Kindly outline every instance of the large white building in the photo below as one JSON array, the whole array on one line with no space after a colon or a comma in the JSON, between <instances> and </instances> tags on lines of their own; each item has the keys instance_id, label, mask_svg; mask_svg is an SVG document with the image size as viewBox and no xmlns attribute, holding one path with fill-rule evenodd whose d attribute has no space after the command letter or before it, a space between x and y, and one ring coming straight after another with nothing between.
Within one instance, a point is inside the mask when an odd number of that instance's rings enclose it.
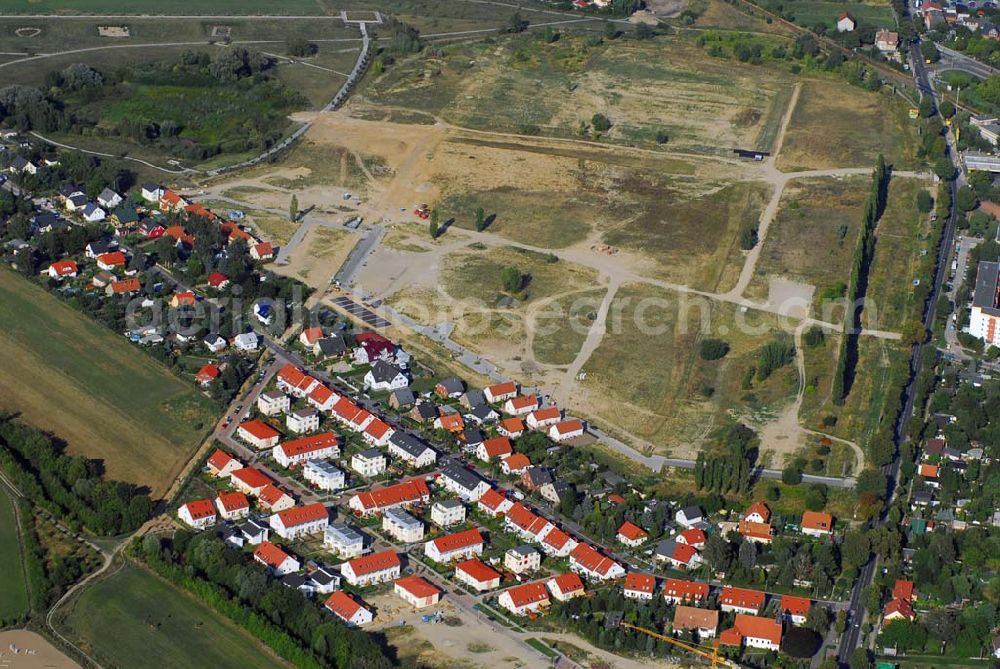
<instances>
[{"instance_id":1,"label":"large white building","mask_svg":"<svg viewBox=\"0 0 1000 669\"><path fill-rule=\"evenodd\" d=\"M970 317L969 330L970 334L982 340L988 345L1000 346L1000 263L994 262L979 262L978 270Z\"/></svg>"},{"instance_id":2,"label":"large white building","mask_svg":"<svg viewBox=\"0 0 1000 669\"><path fill-rule=\"evenodd\" d=\"M386 467L386 458L381 452L374 448L370 448L360 452L352 456L351 464L351 468L358 473L368 478L372 478L385 471Z\"/></svg>"},{"instance_id":3,"label":"large white building","mask_svg":"<svg viewBox=\"0 0 1000 669\"><path fill-rule=\"evenodd\" d=\"M344 523L334 523L328 525L324 533L324 547L330 550L342 558L349 559L362 555L364 551L364 536L358 531Z\"/></svg>"},{"instance_id":4,"label":"large white building","mask_svg":"<svg viewBox=\"0 0 1000 669\"><path fill-rule=\"evenodd\" d=\"M309 460L304 465L302 471L305 480L322 490L329 491L334 491L342 489L346 486L345 476L344 472L328 461L324 460Z\"/></svg>"},{"instance_id":5,"label":"large white building","mask_svg":"<svg viewBox=\"0 0 1000 669\"><path fill-rule=\"evenodd\" d=\"M422 540L424 533L424 523L400 508L393 508L385 511L383 515L382 529L398 541L405 543L414 543Z\"/></svg>"}]
</instances>

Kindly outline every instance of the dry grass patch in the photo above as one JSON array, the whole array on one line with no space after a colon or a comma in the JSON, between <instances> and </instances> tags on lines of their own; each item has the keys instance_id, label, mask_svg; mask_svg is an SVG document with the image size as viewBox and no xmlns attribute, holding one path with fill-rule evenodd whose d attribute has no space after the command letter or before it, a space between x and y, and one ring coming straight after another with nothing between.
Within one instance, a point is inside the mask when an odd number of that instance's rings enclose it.
<instances>
[{"instance_id":1,"label":"dry grass patch","mask_svg":"<svg viewBox=\"0 0 1000 669\"><path fill-rule=\"evenodd\" d=\"M870 177L853 177L841 179L826 178L796 180L790 183L783 194L778 215L772 223L760 254L755 274L748 288L748 294L760 298L767 297L770 278L781 278L816 286L812 304L815 312L821 305L824 291L830 290L830 294L840 297L834 287L849 280L851 263L860 226L863 204L871 185Z\"/></svg>"},{"instance_id":2,"label":"dry grass patch","mask_svg":"<svg viewBox=\"0 0 1000 669\"><path fill-rule=\"evenodd\" d=\"M889 92L871 93L840 81L810 80L805 82L788 128L777 164L782 171L873 166L878 155L882 153L888 163L899 169L914 168L917 139L915 123L908 118L908 104Z\"/></svg>"}]
</instances>

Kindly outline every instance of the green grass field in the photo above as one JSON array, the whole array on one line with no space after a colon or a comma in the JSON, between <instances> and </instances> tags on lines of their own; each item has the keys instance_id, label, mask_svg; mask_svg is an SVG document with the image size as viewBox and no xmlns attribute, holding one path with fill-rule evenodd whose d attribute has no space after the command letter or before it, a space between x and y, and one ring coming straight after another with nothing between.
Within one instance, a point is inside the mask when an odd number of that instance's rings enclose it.
<instances>
[{"instance_id":1,"label":"green grass field","mask_svg":"<svg viewBox=\"0 0 1000 669\"><path fill-rule=\"evenodd\" d=\"M0 581L0 620L13 619L28 612L28 593L23 571L20 543L13 504L5 488L0 493L0 573L3 577Z\"/></svg>"},{"instance_id":2,"label":"green grass field","mask_svg":"<svg viewBox=\"0 0 1000 669\"><path fill-rule=\"evenodd\" d=\"M846 11L862 26L893 27L894 23L892 10L888 3L882 4L855 2L848 3L817 0L771 0L760 3L765 7L775 11L780 5L786 13L793 15L795 23L811 28L821 23L831 29L835 29L838 17Z\"/></svg>"},{"instance_id":3,"label":"green grass field","mask_svg":"<svg viewBox=\"0 0 1000 669\"><path fill-rule=\"evenodd\" d=\"M163 667L183 668L187 667L252 668L269 668L285 666L245 632L220 617L200 602L139 567L127 566L114 575L86 588L74 604L65 621L71 636L90 652L105 666L144 668Z\"/></svg>"},{"instance_id":4,"label":"green grass field","mask_svg":"<svg viewBox=\"0 0 1000 669\"><path fill-rule=\"evenodd\" d=\"M6 324L0 331L0 348L4 353L4 366L0 376L0 409L19 412L26 422L45 428L67 442L70 452L103 460L109 477L149 486L155 496L164 492L215 419L217 408L190 383L178 378L117 334L10 271L0 271L0 320Z\"/></svg>"},{"instance_id":5,"label":"green grass field","mask_svg":"<svg viewBox=\"0 0 1000 669\"><path fill-rule=\"evenodd\" d=\"M200 0L0 0L0 14L17 14L108 15L113 14L136 15L320 15L324 13L324 4L316 0L281 0L277 2L270 0L215 0L208 2Z\"/></svg>"}]
</instances>

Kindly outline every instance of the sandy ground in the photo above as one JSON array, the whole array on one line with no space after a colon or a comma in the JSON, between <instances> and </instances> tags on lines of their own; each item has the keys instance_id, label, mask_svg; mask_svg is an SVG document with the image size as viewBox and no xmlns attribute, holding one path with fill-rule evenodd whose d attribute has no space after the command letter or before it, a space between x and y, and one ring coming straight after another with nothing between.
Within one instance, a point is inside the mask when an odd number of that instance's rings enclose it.
<instances>
[{"instance_id":1,"label":"sandy ground","mask_svg":"<svg viewBox=\"0 0 1000 669\"><path fill-rule=\"evenodd\" d=\"M449 258L472 242L493 246L512 245L543 252L551 250L516 242L488 230L481 234L451 226L440 239L430 240L425 223L412 213L414 206L425 202L433 205L451 194L505 188L566 194L569 199L579 189L578 152L608 152L620 156L643 151L626 147L590 146L590 142L560 140L467 130L442 123L418 126L353 118L343 113L304 114L316 122L306 137L310 160L322 160L324 146L340 158L341 165L294 165L210 185L214 189L242 188L241 196L274 207L285 207L292 191L273 183L275 176L287 179L329 167L332 175L344 174L344 155L374 157L384 168L376 176L367 171L364 197L344 202L341 187L298 190L300 204L339 211L341 219L349 212L386 226L386 237L355 278L354 288L374 299L386 301L424 324L437 325L441 314L454 314L453 299L440 289L441 272ZM604 337L603 317L620 284L635 280L686 293L689 288L652 279L648 260L625 253L607 254L595 249L599 225L585 239L555 251L559 258L597 271L600 278L593 287L608 290L599 315L575 360L564 366L538 364L530 346L533 327L530 312L508 336L489 332L469 337L457 333L454 339L497 365L502 372L526 384L545 387L585 415L588 407L601 406L607 398L591 396L576 376ZM724 294L705 296L741 303L784 187L792 176L776 171L774 155L761 166L708 159L695 162L694 184L708 178L761 180L775 186L770 203L761 216L760 243L747 254L736 287ZM282 271L319 288L338 270L354 242L350 237L337 244L317 240L323 228L312 230ZM805 437L797 417L801 397L762 427L763 446L780 460L800 447ZM768 300L751 306L797 319L807 314L799 304L809 304L815 287L779 279L772 281ZM785 112L776 145L778 151L798 97L797 87ZM619 430L638 448L653 446ZM421 308L416 311L405 307L405 297Z\"/></svg>"},{"instance_id":2,"label":"sandy ground","mask_svg":"<svg viewBox=\"0 0 1000 669\"><path fill-rule=\"evenodd\" d=\"M79 669L79 665L61 652L44 638L36 633L24 630L0 631L0 669ZM13 652L12 647L17 649L17 653Z\"/></svg>"}]
</instances>

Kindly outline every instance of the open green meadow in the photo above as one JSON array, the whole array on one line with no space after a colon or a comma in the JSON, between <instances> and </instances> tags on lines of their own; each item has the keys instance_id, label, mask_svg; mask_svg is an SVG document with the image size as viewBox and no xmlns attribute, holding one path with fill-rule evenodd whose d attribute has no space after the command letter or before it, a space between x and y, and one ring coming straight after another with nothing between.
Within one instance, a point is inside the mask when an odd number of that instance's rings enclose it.
<instances>
[{"instance_id":1,"label":"open green meadow","mask_svg":"<svg viewBox=\"0 0 1000 669\"><path fill-rule=\"evenodd\" d=\"M164 667L183 668L217 667L221 669L270 668L286 666L251 636L218 615L202 603L141 568L126 566L112 576L86 588L75 602L65 621L71 637L105 666L144 668Z\"/></svg>"},{"instance_id":2,"label":"open green meadow","mask_svg":"<svg viewBox=\"0 0 1000 669\"><path fill-rule=\"evenodd\" d=\"M858 22L859 26L871 26L892 28L895 24L890 4L859 2L844 3L819 0L766 0L760 5L773 11L781 11L792 15L794 22L805 27L812 28L818 25L823 25L830 29L835 29L839 16L847 12Z\"/></svg>"},{"instance_id":3,"label":"open green meadow","mask_svg":"<svg viewBox=\"0 0 1000 669\"><path fill-rule=\"evenodd\" d=\"M0 581L0 621L15 619L28 611L28 593L22 563L21 547L13 503L6 489L0 489L0 574L4 574Z\"/></svg>"},{"instance_id":4,"label":"open green meadow","mask_svg":"<svg viewBox=\"0 0 1000 669\"><path fill-rule=\"evenodd\" d=\"M109 477L149 486L155 496L164 493L214 421L217 410L212 402L196 390L194 384L180 379L118 335L8 269L0 272L0 320L6 324L0 331L0 350L4 351L5 366L0 374L0 410L19 412L26 422L43 427L67 442L69 452L103 460Z\"/></svg>"}]
</instances>

